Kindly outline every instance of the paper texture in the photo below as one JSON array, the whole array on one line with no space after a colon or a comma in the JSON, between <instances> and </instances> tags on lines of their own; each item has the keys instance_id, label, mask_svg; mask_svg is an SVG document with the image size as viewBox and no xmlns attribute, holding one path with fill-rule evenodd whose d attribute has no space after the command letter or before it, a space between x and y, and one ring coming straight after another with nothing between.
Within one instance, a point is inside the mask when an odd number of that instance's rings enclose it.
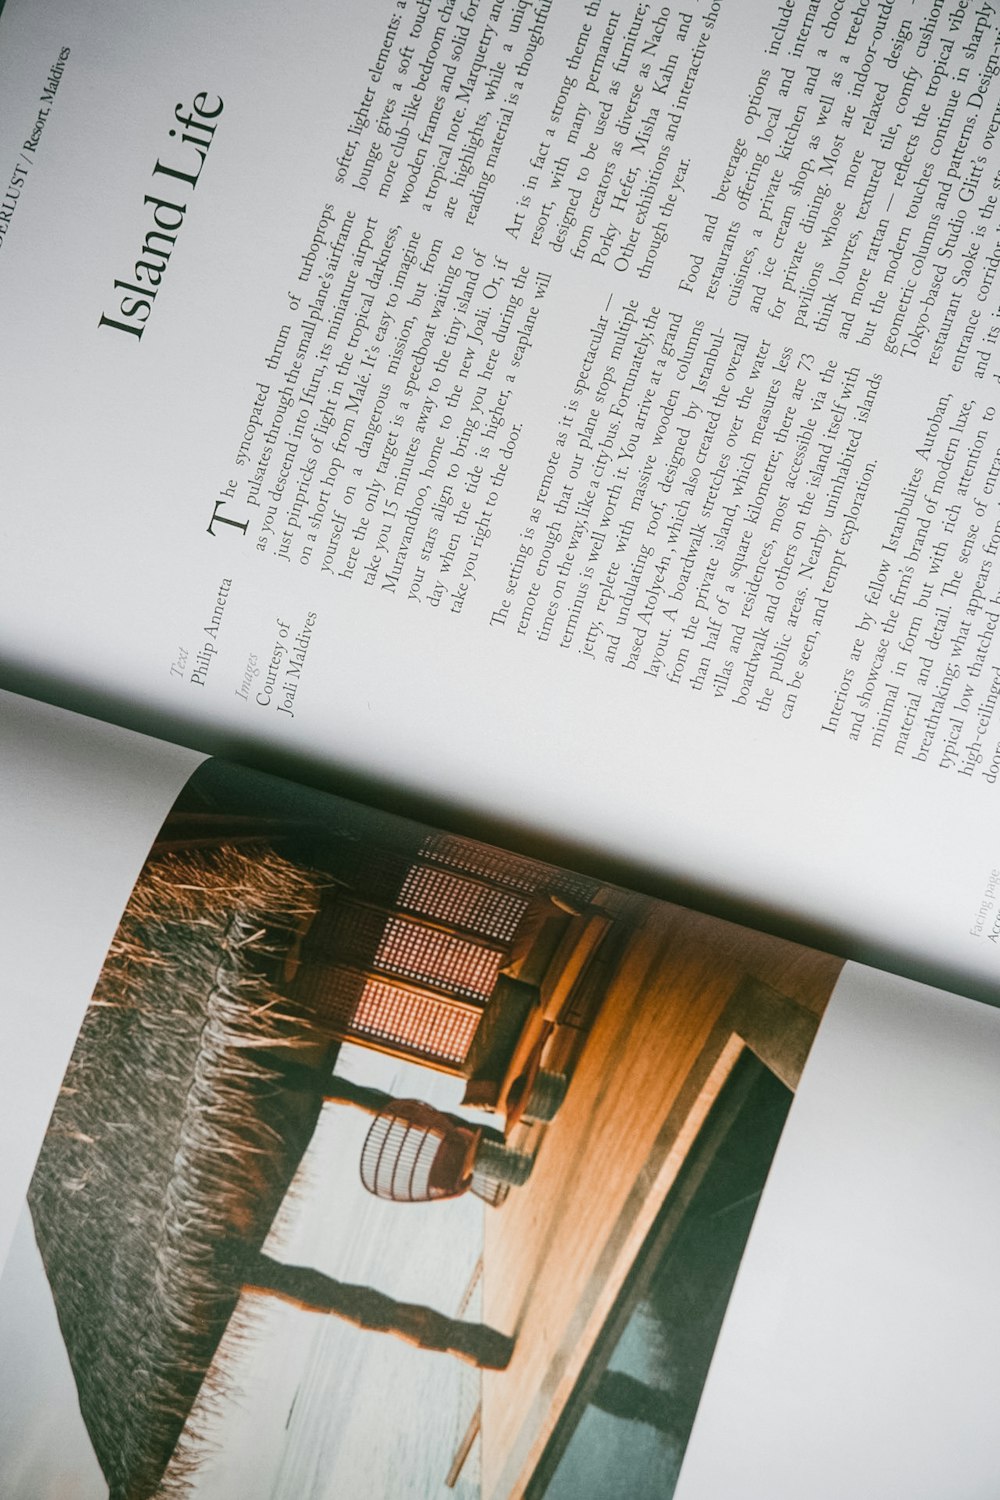
<instances>
[{"instance_id":1,"label":"paper texture","mask_svg":"<svg viewBox=\"0 0 1000 1500\"><path fill-rule=\"evenodd\" d=\"M997 22L988 6L916 16L909 7L742 5L441 4L187 6L157 14L118 4L7 6L4 16L2 303L7 444L0 627L9 669L52 693L68 688L141 724L173 715L204 742L296 753L554 834L720 891L781 907L888 955L905 953L981 990L995 980L1000 857L992 814L1000 756L997 545Z\"/></svg>"}]
</instances>

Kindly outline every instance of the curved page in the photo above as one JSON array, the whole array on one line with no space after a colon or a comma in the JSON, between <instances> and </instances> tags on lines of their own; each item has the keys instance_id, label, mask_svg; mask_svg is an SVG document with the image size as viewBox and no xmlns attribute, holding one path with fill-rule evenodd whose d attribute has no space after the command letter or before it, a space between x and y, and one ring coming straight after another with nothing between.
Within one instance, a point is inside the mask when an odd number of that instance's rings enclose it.
<instances>
[{"instance_id":1,"label":"curved page","mask_svg":"<svg viewBox=\"0 0 1000 1500\"><path fill-rule=\"evenodd\" d=\"M71 988L37 999L31 1019L35 1056L20 1051L23 1134L36 1158L28 1184L4 1180L4 1211L22 1213L0 1282L1 1438L6 1496L188 1496L583 1497L719 1494L749 1462L761 1495L810 1493L819 1456L831 1496L878 1476L878 1492L921 1496L978 1494L998 1477L991 1447L997 1315L989 1198L996 1171L995 1061L1000 1013L859 970L840 978L841 961L552 867L211 760L193 768L138 741L130 770L118 736L85 727L76 779L90 811L76 838L67 798L46 793L59 838L34 819L35 845L66 870L36 912L30 980L43 950L57 979L85 921L91 942ZM90 889L117 868L118 922L109 885L95 907ZM136 874L141 803L149 854ZM104 746L101 775L85 757L86 742Z\"/></svg>"},{"instance_id":2,"label":"curved page","mask_svg":"<svg viewBox=\"0 0 1000 1500\"><path fill-rule=\"evenodd\" d=\"M125 715L170 715L202 743L293 752L564 838L702 886L791 913L984 991L995 982L1000 857L994 815L1000 770L998 304L998 23L991 7L813 4L608 5L608 0L237 4L10 3L2 21L0 311L4 332L5 485L0 632L15 681Z\"/></svg>"}]
</instances>

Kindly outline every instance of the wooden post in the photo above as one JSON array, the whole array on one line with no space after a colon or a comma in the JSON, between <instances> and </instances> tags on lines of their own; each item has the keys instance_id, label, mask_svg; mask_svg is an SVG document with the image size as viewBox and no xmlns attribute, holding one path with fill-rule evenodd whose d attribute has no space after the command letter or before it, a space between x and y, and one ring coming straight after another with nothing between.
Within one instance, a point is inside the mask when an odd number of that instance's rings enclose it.
<instances>
[{"instance_id":1,"label":"wooden post","mask_svg":"<svg viewBox=\"0 0 1000 1500\"><path fill-rule=\"evenodd\" d=\"M311 1268L288 1265L261 1253L256 1256L245 1278L244 1290L274 1296L307 1310L335 1314L358 1327L393 1334L424 1349L456 1355L479 1367L500 1370L505 1369L512 1358L514 1339L486 1325L455 1319L426 1306L400 1302L372 1288L341 1282Z\"/></svg>"}]
</instances>

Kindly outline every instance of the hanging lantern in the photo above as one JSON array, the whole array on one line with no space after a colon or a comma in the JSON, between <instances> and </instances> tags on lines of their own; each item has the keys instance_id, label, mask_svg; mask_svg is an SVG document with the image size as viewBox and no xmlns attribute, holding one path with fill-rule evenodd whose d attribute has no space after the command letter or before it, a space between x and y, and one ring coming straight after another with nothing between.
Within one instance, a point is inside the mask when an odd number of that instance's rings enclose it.
<instances>
[{"instance_id":1,"label":"hanging lantern","mask_svg":"<svg viewBox=\"0 0 1000 1500\"><path fill-rule=\"evenodd\" d=\"M376 1116L365 1139L361 1156L361 1179L367 1190L379 1198L396 1202L424 1202L457 1196L472 1188L489 1201L503 1198L496 1190L496 1184L518 1185L526 1180L532 1165L531 1156L512 1150L484 1131L417 1100L394 1100Z\"/></svg>"}]
</instances>

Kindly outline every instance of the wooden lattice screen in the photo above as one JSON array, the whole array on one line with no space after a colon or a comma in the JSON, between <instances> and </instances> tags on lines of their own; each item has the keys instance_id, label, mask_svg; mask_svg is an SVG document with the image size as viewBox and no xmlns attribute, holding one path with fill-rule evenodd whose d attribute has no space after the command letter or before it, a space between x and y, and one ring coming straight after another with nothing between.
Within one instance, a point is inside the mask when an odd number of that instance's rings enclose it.
<instances>
[{"instance_id":1,"label":"wooden lattice screen","mask_svg":"<svg viewBox=\"0 0 1000 1500\"><path fill-rule=\"evenodd\" d=\"M407 860L375 848L358 863L351 892L339 888L325 901L302 946L302 964L294 985L295 997L336 1037L369 1045L449 1071L461 1072L477 1027L531 903L540 891L555 891L566 900L585 903L595 889L594 883L517 856L447 834L429 834L416 857Z\"/></svg>"}]
</instances>

